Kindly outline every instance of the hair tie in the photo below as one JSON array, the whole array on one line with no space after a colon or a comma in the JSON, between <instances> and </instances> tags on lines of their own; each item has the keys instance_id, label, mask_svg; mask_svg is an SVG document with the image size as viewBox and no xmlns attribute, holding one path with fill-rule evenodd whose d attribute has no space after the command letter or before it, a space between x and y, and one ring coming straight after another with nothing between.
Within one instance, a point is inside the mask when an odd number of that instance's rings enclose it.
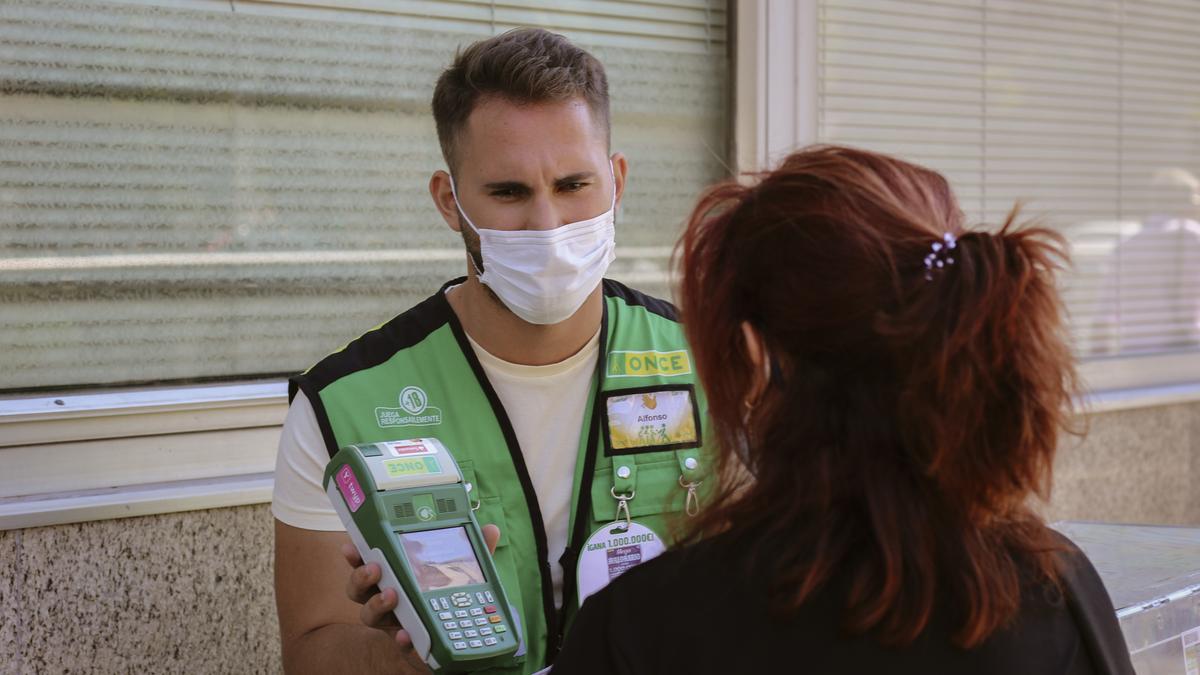
<instances>
[{"instance_id":1,"label":"hair tie","mask_svg":"<svg viewBox=\"0 0 1200 675\"><path fill-rule=\"evenodd\" d=\"M956 247L956 239L954 235L948 232L943 235L942 241L935 241L931 246L931 252L924 257L925 279L932 282L934 269L941 269L948 265L952 265L956 263L951 253Z\"/></svg>"}]
</instances>

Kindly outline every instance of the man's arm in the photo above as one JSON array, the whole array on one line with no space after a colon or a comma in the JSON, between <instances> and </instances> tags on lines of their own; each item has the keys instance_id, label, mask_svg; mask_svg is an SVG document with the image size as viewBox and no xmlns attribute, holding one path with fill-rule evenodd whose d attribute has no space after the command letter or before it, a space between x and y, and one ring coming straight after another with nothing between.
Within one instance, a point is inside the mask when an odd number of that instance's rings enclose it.
<instances>
[{"instance_id":1,"label":"man's arm","mask_svg":"<svg viewBox=\"0 0 1200 675\"><path fill-rule=\"evenodd\" d=\"M275 587L284 669L288 674L344 672L371 673L427 673L428 669L415 653L405 632L401 631L389 611L397 604L394 592L389 590L380 595L374 586L379 577L378 565L359 565L351 572L343 546L352 547L346 533L300 529L275 520ZM391 618L389 628L372 628L365 624L378 625Z\"/></svg>"},{"instance_id":2,"label":"man's arm","mask_svg":"<svg viewBox=\"0 0 1200 675\"><path fill-rule=\"evenodd\" d=\"M394 590L381 595L375 585L379 579L379 565L362 565L321 485L328 455L313 408L303 393L298 393L290 406L281 435L275 474L275 488L272 509L275 516L275 588L284 668L289 673L325 672L394 673L429 672L414 653L406 632L401 631L391 611L396 605Z\"/></svg>"}]
</instances>

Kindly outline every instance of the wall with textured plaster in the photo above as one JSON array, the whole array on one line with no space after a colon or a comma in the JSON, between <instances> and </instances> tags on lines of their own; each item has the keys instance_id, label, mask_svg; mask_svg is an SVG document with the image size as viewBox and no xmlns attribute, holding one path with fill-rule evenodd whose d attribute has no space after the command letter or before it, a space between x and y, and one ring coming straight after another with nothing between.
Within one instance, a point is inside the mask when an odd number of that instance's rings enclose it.
<instances>
[{"instance_id":1,"label":"wall with textured plaster","mask_svg":"<svg viewBox=\"0 0 1200 675\"><path fill-rule=\"evenodd\" d=\"M1190 525L1200 527L1200 418L1200 402L1093 414L1088 417L1086 435L1082 438L1067 437L1061 442L1055 466L1055 484L1045 514L1050 520L1083 520Z\"/></svg>"},{"instance_id":2,"label":"wall with textured plaster","mask_svg":"<svg viewBox=\"0 0 1200 675\"><path fill-rule=\"evenodd\" d=\"M0 533L0 559L5 573L0 578L0 671L7 673L272 673L280 671L277 622L274 607L272 576L273 529L268 505L254 506L85 523Z\"/></svg>"}]
</instances>

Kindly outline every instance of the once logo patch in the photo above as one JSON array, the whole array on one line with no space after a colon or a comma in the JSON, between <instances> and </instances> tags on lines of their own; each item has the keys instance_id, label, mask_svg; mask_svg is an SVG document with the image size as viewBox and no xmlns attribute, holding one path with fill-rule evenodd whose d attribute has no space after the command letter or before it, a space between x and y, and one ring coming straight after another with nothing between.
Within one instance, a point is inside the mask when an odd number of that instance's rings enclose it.
<instances>
[{"instance_id":1,"label":"once logo patch","mask_svg":"<svg viewBox=\"0 0 1200 675\"><path fill-rule=\"evenodd\" d=\"M608 359L607 376L612 378L629 377L667 377L687 375L692 372L689 355L686 349L666 352L654 351L615 351L610 353Z\"/></svg>"},{"instance_id":2,"label":"once logo patch","mask_svg":"<svg viewBox=\"0 0 1200 675\"><path fill-rule=\"evenodd\" d=\"M422 388L415 386L406 386L400 393L398 399L399 408L379 407L375 409L378 426L382 428L413 426L427 426L440 425L442 421L442 410L434 406L430 406L428 396Z\"/></svg>"}]
</instances>

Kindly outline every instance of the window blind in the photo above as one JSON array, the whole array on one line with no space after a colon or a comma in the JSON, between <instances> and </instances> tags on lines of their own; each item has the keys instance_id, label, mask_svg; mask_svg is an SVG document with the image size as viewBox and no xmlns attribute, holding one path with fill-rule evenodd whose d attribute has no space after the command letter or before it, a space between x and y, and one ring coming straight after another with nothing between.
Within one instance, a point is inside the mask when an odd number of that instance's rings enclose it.
<instances>
[{"instance_id":1,"label":"window blind","mask_svg":"<svg viewBox=\"0 0 1200 675\"><path fill-rule=\"evenodd\" d=\"M1200 53L1200 4L1189 0L822 0L819 6L819 135L821 140L882 150L940 170L952 183L970 222L1000 223L1016 201L1025 202L1024 216L1043 219L1069 238L1075 268L1062 279L1075 347L1084 357L1200 352L1200 121L1200 78L1194 66Z\"/></svg>"},{"instance_id":2,"label":"window blind","mask_svg":"<svg viewBox=\"0 0 1200 675\"><path fill-rule=\"evenodd\" d=\"M294 372L428 295L447 279L466 273L461 241L445 227L425 191L429 173L443 166L428 105L434 81L460 46L518 25L540 25L565 34L600 58L609 72L614 148L630 157L631 175L618 222L618 258L610 275L664 295L668 258L678 227L701 187L725 174L727 76L724 3L715 0L462 2L299 0L287 3L196 0L117 2L10 0L0 8L0 391L249 377Z\"/></svg>"}]
</instances>

